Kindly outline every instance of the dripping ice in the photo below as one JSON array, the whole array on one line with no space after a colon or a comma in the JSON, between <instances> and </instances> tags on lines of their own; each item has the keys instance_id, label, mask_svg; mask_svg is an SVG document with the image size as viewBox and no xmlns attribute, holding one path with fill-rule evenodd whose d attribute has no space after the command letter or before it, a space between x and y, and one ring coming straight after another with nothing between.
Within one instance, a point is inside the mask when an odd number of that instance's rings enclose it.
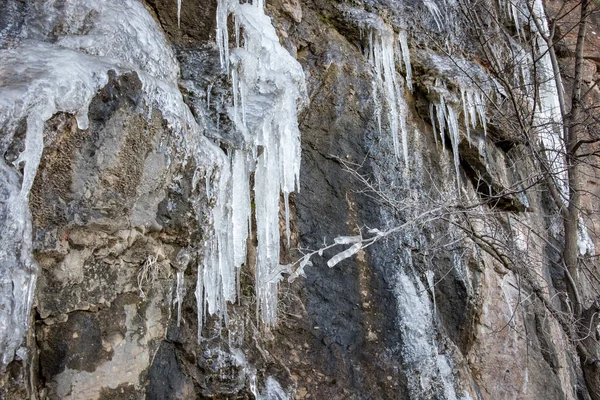
<instances>
[{"instance_id":1,"label":"dripping ice","mask_svg":"<svg viewBox=\"0 0 600 400\"><path fill-rule=\"evenodd\" d=\"M212 214L213 233L205 245L204 261L198 277L197 295L200 325L205 317L204 310L227 321L226 303L235 301L238 291L240 266L246 263L246 240L250 233L252 214L250 195L250 175L254 171L254 198L257 242L256 291L259 317L266 326L272 325L276 319L278 283L287 267L279 265L280 248L279 215L280 195L283 193L287 242L290 243L289 212L289 194L297 190L300 164L300 136L297 124L297 107L306 97L304 76L301 66L281 45L269 18L264 14L263 3L241 4L234 0L219 0L217 7L217 42L220 52L221 67L231 76L233 100L228 113L242 139L240 147L229 151L226 164L206 175L214 187L212 195L215 205ZM235 29L235 47L231 50L227 22L229 14L233 17Z\"/></svg>"},{"instance_id":2,"label":"dripping ice","mask_svg":"<svg viewBox=\"0 0 600 400\"><path fill-rule=\"evenodd\" d=\"M382 132L381 113L385 108L396 157L400 159L400 139L402 148L402 157L406 166L408 166L408 130L406 121L408 111L404 96L402 81L398 79L396 71L396 61L400 57L405 66L407 87L412 91L412 74L410 62L410 55L407 40L407 35L405 31L401 31L397 38L391 27L379 20L379 24L371 24L369 31L369 46L368 51L369 61L373 67L375 74L373 82L373 87L375 106L375 111L380 133Z\"/></svg>"},{"instance_id":3,"label":"dripping ice","mask_svg":"<svg viewBox=\"0 0 600 400\"><path fill-rule=\"evenodd\" d=\"M382 134L383 128L382 114L385 114L392 140L395 155L397 159L403 158L405 166L408 166L408 129L407 125L408 107L405 100L404 85L411 91L413 90L411 61L408 43L408 35L406 30L400 29L398 34L379 16L361 9L340 5L339 8L360 27L361 34L366 35L368 42L366 53L369 62L373 69L373 75L372 86L375 118L377 122L379 133ZM400 77L396 69L396 64L403 65L405 73L405 80Z\"/></svg>"},{"instance_id":4,"label":"dripping ice","mask_svg":"<svg viewBox=\"0 0 600 400\"><path fill-rule=\"evenodd\" d=\"M452 149L455 171L457 180L457 184L460 184L460 168L459 151L458 147L460 142L459 113L462 112L466 133L470 143L471 130L481 124L484 134L487 135L487 125L485 100L482 92L477 88L472 88L466 85L459 87L460 98L449 91L444 82L437 78L435 85L432 89L435 93L437 100L430 104L430 115L435 141L438 142L438 134L444 150L445 148L445 134L448 133Z\"/></svg>"}]
</instances>

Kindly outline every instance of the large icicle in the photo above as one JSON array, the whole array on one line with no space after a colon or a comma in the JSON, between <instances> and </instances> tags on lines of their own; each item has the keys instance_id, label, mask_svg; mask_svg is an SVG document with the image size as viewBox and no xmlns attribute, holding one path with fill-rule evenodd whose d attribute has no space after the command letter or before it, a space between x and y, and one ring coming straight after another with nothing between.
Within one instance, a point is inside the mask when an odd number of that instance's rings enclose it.
<instances>
[{"instance_id":1,"label":"large icicle","mask_svg":"<svg viewBox=\"0 0 600 400\"><path fill-rule=\"evenodd\" d=\"M395 155L400 159L400 151L399 134L401 135L402 153L405 165L408 166L408 130L406 122L408 112L401 83L397 77L395 64L398 53L394 51L397 47L395 42L396 38L392 29L383 23L371 28L369 43L369 60L375 70L374 95L376 102L376 118L380 122L381 118L382 105L385 105L389 127L392 138ZM411 76L410 57L406 40L406 33L400 36L403 60L405 64L407 73L407 83ZM379 122L379 129L381 134L381 123ZM411 82L409 87L413 86Z\"/></svg>"},{"instance_id":2,"label":"large icicle","mask_svg":"<svg viewBox=\"0 0 600 400\"><path fill-rule=\"evenodd\" d=\"M251 217L250 190L250 172L254 171L254 196L257 238L256 290L258 305L257 311L266 325L271 325L276 321L278 283L285 268L279 264L280 247L279 214L280 194L284 195L286 227L289 242L289 194L299 188L300 148L300 136L297 124L297 106L307 97L302 67L281 45L269 18L264 14L262 1L251 4L240 4L235 0L219 0L217 16L217 41L221 54L222 66L231 73L233 101L229 114L243 140L239 149L233 150L229 163L224 164L218 172L220 178L212 180L217 186L213 216L214 238L209 239L206 244L202 278L197 281L203 285L202 291L197 289L198 309L203 309L206 301L208 313L226 318L226 302L235 300L237 293L235 282L240 267L246 260L246 243ZM229 14L233 17L236 30L236 47L230 50L226 23Z\"/></svg>"},{"instance_id":3,"label":"large icicle","mask_svg":"<svg viewBox=\"0 0 600 400\"><path fill-rule=\"evenodd\" d=\"M405 78L408 89L412 92L413 88L412 81L412 71L410 55L409 47L408 46L407 33L405 30L401 30L398 35L400 43L402 55L403 60L406 74Z\"/></svg>"}]
</instances>

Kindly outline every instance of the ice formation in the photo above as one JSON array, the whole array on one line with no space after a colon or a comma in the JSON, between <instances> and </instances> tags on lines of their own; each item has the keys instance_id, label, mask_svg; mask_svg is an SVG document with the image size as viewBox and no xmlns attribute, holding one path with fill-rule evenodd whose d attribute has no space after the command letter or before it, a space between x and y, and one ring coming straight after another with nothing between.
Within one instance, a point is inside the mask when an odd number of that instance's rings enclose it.
<instances>
[{"instance_id":1,"label":"ice formation","mask_svg":"<svg viewBox=\"0 0 600 400\"><path fill-rule=\"evenodd\" d=\"M43 150L43 127L45 122L59 111L75 115L79 129L88 129L87 109L93 97L108 81L108 70L114 70L117 74L134 71L142 81L145 105L148 109L159 108L170 127L187 145L191 154L200 153L198 159L220 161L216 148L201 136L200 130L177 88L178 65L171 49L159 28L140 2L132 0L109 2L98 0L69 0L61 3L62 10L44 2L33 3L29 11L37 23L23 26L18 42L13 43L13 48L0 49L0 122L4 131L13 134L21 121L26 121L25 148L11 164L0 159L0 239L0 262L3 266L0 300L0 348L3 364L9 362L20 345L28 326L29 315L35 284L37 268L31 256L32 237L28 198ZM65 34L57 39L50 32L60 22ZM86 16L95 14L94 23L81 34ZM4 153L14 137L7 137L1 146ZM119 40L127 36L127 41Z\"/></svg>"},{"instance_id":2,"label":"ice formation","mask_svg":"<svg viewBox=\"0 0 600 400\"><path fill-rule=\"evenodd\" d=\"M0 74L3 78L0 90L0 119L5 132L14 132L20 121L25 120L27 125L25 149L11 165L0 159L2 200L0 220L1 227L0 261L4 267L1 278L2 302L4 307L0 307L0 346L4 364L11 360L26 331L35 283L37 268L31 256L32 244L31 220L28 206L29 192L32 186L43 151L43 126L45 121L58 111L66 111L77 115L80 128L86 129L86 108L97 89L107 83L106 71L112 66L75 51L44 43L31 42L14 49L0 50ZM24 165L22 176L18 171L18 164ZM3 152L8 151L7 147L3 147ZM85 70L87 74L78 74ZM26 87L22 82L29 82Z\"/></svg>"},{"instance_id":3,"label":"ice formation","mask_svg":"<svg viewBox=\"0 0 600 400\"><path fill-rule=\"evenodd\" d=\"M408 165L408 129L406 124L407 112L407 106L404 98L403 87L398 79L395 65L397 54L394 50L398 48L393 30L384 23L379 29L371 29L369 36L369 60L375 71L375 77L373 84L374 98L376 102L376 117L378 121L380 134L382 129L381 112L385 106L390 132L392 136L394 150L396 157L400 159L400 151L399 134L401 135L402 147L402 153L405 165Z\"/></svg>"},{"instance_id":4,"label":"ice formation","mask_svg":"<svg viewBox=\"0 0 600 400\"><path fill-rule=\"evenodd\" d=\"M442 29L444 25L443 21L445 20L444 16L434 0L424 0L423 3L426 7L431 15L438 29L439 30L443 30Z\"/></svg>"},{"instance_id":5,"label":"ice formation","mask_svg":"<svg viewBox=\"0 0 600 400\"><path fill-rule=\"evenodd\" d=\"M382 120L382 113L385 112L393 144L394 152L397 159L403 158L406 167L408 164L408 129L407 124L408 108L404 95L404 83L411 92L412 88L412 72L410 54L408 43L408 36L406 30L400 29L398 34L379 16L364 10L343 5L339 8L352 20L358 24L362 34L366 32L368 39L367 57L374 71L374 78L372 82L375 117L377 121L379 133L382 134L383 129ZM396 70L396 63L404 66L406 80L402 80Z\"/></svg>"},{"instance_id":6,"label":"ice formation","mask_svg":"<svg viewBox=\"0 0 600 400\"><path fill-rule=\"evenodd\" d=\"M398 35L398 39L400 44L400 48L405 69L405 74L406 74L405 78L408 89L412 92L413 88L412 81L412 70L410 57L410 53L408 43L407 33L406 30L401 30Z\"/></svg>"},{"instance_id":7,"label":"ice formation","mask_svg":"<svg viewBox=\"0 0 600 400\"><path fill-rule=\"evenodd\" d=\"M459 151L458 147L460 139L459 130L459 111L462 111L466 132L470 140L470 129L477 127L479 123L482 125L485 136L487 134L486 111L485 100L482 93L479 89L466 86L459 88L460 94L460 98L456 98L456 96L448 90L445 83L437 79L435 85L431 90L435 93L437 100L430 105L430 117L436 143L438 134L443 147L445 150L445 134L448 133L452 148L455 169L457 180L457 184L460 184L460 168Z\"/></svg>"},{"instance_id":8,"label":"ice formation","mask_svg":"<svg viewBox=\"0 0 600 400\"><path fill-rule=\"evenodd\" d=\"M182 0L177 0L177 17L178 27L180 27L181 15Z\"/></svg>"},{"instance_id":9,"label":"ice formation","mask_svg":"<svg viewBox=\"0 0 600 400\"><path fill-rule=\"evenodd\" d=\"M197 296L200 319L205 317L204 310L227 321L226 302L234 302L238 293L237 285L240 267L246 262L246 240L250 232L251 211L250 190L250 174L254 171L254 196L257 242L256 288L258 304L257 310L264 324L271 325L276 321L278 284L288 267L279 265L280 251L279 210L280 197L283 193L287 241L289 245L289 194L298 188L298 176L300 165L300 136L297 124L297 108L306 96L303 70L299 64L279 43L279 39L269 18L264 14L262 1L251 4L240 4L235 0L219 0L217 15L217 43L220 50L222 67L231 75L233 102L229 110L229 115L242 139L241 147L229 151L227 163L218 170L210 171L207 176L215 187L213 195L215 202L212 218L214 233L205 245L205 259L198 280ZM229 15L233 17L235 29L235 47L230 50L226 23Z\"/></svg>"}]
</instances>

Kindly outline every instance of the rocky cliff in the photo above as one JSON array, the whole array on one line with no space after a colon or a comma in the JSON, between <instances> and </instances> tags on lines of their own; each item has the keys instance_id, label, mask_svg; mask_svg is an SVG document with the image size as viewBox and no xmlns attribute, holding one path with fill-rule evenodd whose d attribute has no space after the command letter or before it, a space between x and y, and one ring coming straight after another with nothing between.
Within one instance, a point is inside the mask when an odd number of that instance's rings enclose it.
<instances>
[{"instance_id":1,"label":"rocky cliff","mask_svg":"<svg viewBox=\"0 0 600 400\"><path fill-rule=\"evenodd\" d=\"M595 259L597 212L594 127L591 122L582 147L589 155L581 165L578 275L573 278L564 266L565 227L557 197L570 200L565 152L560 133L565 115L553 101L577 85L575 59L581 59L588 106L597 104L597 61L593 14L583 57L577 58L577 3L510 2L277 0L240 5L234 0L4 1L0 22L0 212L1 236L0 343L2 351L1 399L191 399L195 398L322 399L598 399L600 394L598 303L599 272ZM557 62L564 79L554 79Z\"/></svg>"}]
</instances>

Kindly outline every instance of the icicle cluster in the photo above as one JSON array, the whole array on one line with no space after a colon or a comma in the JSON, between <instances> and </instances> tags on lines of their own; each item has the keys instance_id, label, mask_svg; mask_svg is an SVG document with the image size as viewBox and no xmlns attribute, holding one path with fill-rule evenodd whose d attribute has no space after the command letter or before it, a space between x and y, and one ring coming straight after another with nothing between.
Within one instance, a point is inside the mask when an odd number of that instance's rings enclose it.
<instances>
[{"instance_id":1,"label":"icicle cluster","mask_svg":"<svg viewBox=\"0 0 600 400\"><path fill-rule=\"evenodd\" d=\"M407 121L408 109L404 95L404 83L411 92L413 90L412 79L412 72L407 32L401 28L398 34L378 15L368 12L363 9L355 8L340 4L339 8L347 17L358 25L361 31L361 35L366 32L368 39L367 57L374 71L374 78L372 82L374 106L379 133L383 132L382 114L386 113L396 158L400 159L401 152L406 167L408 164L408 134ZM404 66L405 74L404 81L399 77L396 70L396 63Z\"/></svg>"},{"instance_id":2,"label":"icicle cluster","mask_svg":"<svg viewBox=\"0 0 600 400\"><path fill-rule=\"evenodd\" d=\"M290 244L289 211L289 194L299 187L298 177L300 166L300 136L297 124L297 108L307 95L302 67L281 45L269 18L264 14L262 1L251 4L240 4L235 0L219 0L217 15L217 43L220 50L222 67L231 74L233 102L228 114L243 139L241 148L230 150L227 163L218 170L209 171L207 178L215 188L212 194L215 201L212 218L214 233L206 242L204 262L198 277L197 294L199 313L199 335L206 311L227 321L226 302L234 302L238 294L240 266L246 262L246 240L250 232L251 213L250 174L254 171L254 198L257 240L256 291L258 303L257 311L266 325L272 325L276 319L278 284L288 267L280 265L279 199L282 193L284 201L287 243ZM230 50L226 23L229 15L233 17L235 29L235 47Z\"/></svg>"},{"instance_id":3,"label":"icicle cluster","mask_svg":"<svg viewBox=\"0 0 600 400\"><path fill-rule=\"evenodd\" d=\"M457 183L460 184L459 138L459 112L462 111L467 136L470 143L470 134L471 128L477 127L479 122L482 126L484 131L484 135L487 135L487 126L485 100L481 91L477 89L460 87L460 99L458 99L450 93L445 84L438 79L433 90L437 97L437 102L430 104L430 115L435 141L438 142L438 134L444 150L445 150L445 135L447 131L450 140L454 159L454 163L457 179Z\"/></svg>"},{"instance_id":4,"label":"icicle cluster","mask_svg":"<svg viewBox=\"0 0 600 400\"><path fill-rule=\"evenodd\" d=\"M202 159L215 159L213 146L202 138L199 130L177 87L178 66L171 48L153 19L138 1L124 0L117 3L98 0L68 0L61 3L61 10L42 4L33 4L29 12L35 17L37 12L41 18L31 18L38 23L22 27L21 37L29 39L16 44L14 48L0 50L0 124L7 135L13 134L21 121L26 120L25 148L12 163L0 159L0 263L3 267L0 276L0 348L4 365L12 359L26 332L35 284L37 268L31 256L32 245L31 218L28 206L29 195L40 161L43 149L43 128L46 121L59 111L75 114L79 129L88 129L87 111L92 98L108 81L107 71L113 70L119 73L135 71L142 81L145 105L150 109L159 108L171 128L190 146L202 150ZM49 44L52 28L60 22L65 34ZM81 28L89 14L95 14L94 23L81 35ZM1 147L4 155L12 138L6 135Z\"/></svg>"},{"instance_id":5,"label":"icicle cluster","mask_svg":"<svg viewBox=\"0 0 600 400\"><path fill-rule=\"evenodd\" d=\"M376 103L375 110L380 134L382 129L381 113L385 107L396 158L400 158L400 150L399 135L401 136L402 154L406 166L408 166L408 130L406 122L408 111L404 96L402 81L398 79L396 71L396 61L404 62L406 73L406 85L412 91L412 76L406 31L401 31L397 39L393 30L387 24L379 24L378 28L370 28L369 33L369 61L375 70L375 78L373 82L374 99Z\"/></svg>"}]
</instances>

